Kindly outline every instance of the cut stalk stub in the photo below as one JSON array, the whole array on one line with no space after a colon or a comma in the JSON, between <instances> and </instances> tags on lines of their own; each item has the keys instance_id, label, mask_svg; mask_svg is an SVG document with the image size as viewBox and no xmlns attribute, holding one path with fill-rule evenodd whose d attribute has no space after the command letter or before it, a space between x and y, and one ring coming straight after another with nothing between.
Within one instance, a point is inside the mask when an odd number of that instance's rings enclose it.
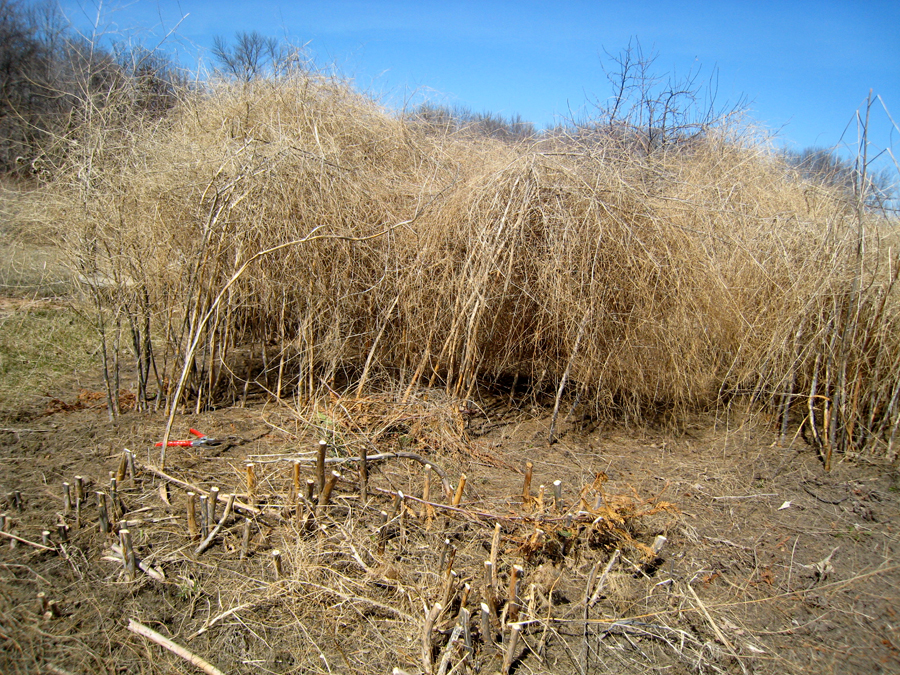
<instances>
[{"instance_id":1,"label":"cut stalk stub","mask_svg":"<svg viewBox=\"0 0 900 675\"><path fill-rule=\"evenodd\" d=\"M239 560L243 560L247 557L249 549L250 537L252 522L251 518L245 518L242 530L242 540Z\"/></svg>"},{"instance_id":2,"label":"cut stalk stub","mask_svg":"<svg viewBox=\"0 0 900 675\"><path fill-rule=\"evenodd\" d=\"M487 603L480 603L480 623L482 639L485 645L493 642L493 635L491 627L491 619L492 613Z\"/></svg>"},{"instance_id":3,"label":"cut stalk stub","mask_svg":"<svg viewBox=\"0 0 900 675\"><path fill-rule=\"evenodd\" d=\"M209 523L208 497L205 495L200 495L199 499L200 501L201 536L203 540L208 536L210 524Z\"/></svg>"},{"instance_id":4,"label":"cut stalk stub","mask_svg":"<svg viewBox=\"0 0 900 675\"><path fill-rule=\"evenodd\" d=\"M99 491L95 494L97 495L99 511L99 524L100 530L103 535L108 535L110 531L110 522L107 507L107 495L103 492Z\"/></svg>"},{"instance_id":5,"label":"cut stalk stub","mask_svg":"<svg viewBox=\"0 0 900 675\"><path fill-rule=\"evenodd\" d=\"M71 512L72 508L72 503L70 485L68 482L63 482L62 486L63 488L64 514L67 514Z\"/></svg>"},{"instance_id":6,"label":"cut stalk stub","mask_svg":"<svg viewBox=\"0 0 900 675\"><path fill-rule=\"evenodd\" d=\"M520 608L519 601L519 583L524 570L522 566L518 565L514 565L511 571L508 593L508 607L507 616L509 623L513 623L517 622Z\"/></svg>"},{"instance_id":7,"label":"cut stalk stub","mask_svg":"<svg viewBox=\"0 0 900 675\"><path fill-rule=\"evenodd\" d=\"M278 549L272 550L272 555L273 563L276 575L276 578L283 578L283 573L282 552Z\"/></svg>"},{"instance_id":8,"label":"cut stalk stub","mask_svg":"<svg viewBox=\"0 0 900 675\"><path fill-rule=\"evenodd\" d=\"M125 572L126 581L134 581L136 574L136 558L134 553L131 532L127 529L122 528L119 532Z\"/></svg>"},{"instance_id":9,"label":"cut stalk stub","mask_svg":"<svg viewBox=\"0 0 900 675\"><path fill-rule=\"evenodd\" d=\"M508 675L513 662L519 636L522 626L518 623L514 623L510 625L510 631L508 636L508 640L501 670L502 675Z\"/></svg>"},{"instance_id":10,"label":"cut stalk stub","mask_svg":"<svg viewBox=\"0 0 900 675\"><path fill-rule=\"evenodd\" d=\"M196 494L193 492L187 492L187 514L189 535L192 540L197 540L200 536L200 529L199 529L196 517Z\"/></svg>"},{"instance_id":11,"label":"cut stalk stub","mask_svg":"<svg viewBox=\"0 0 900 675\"><path fill-rule=\"evenodd\" d=\"M128 465L127 455L128 451L127 449L123 451L120 459L115 476L118 483L120 484L124 482Z\"/></svg>"},{"instance_id":12,"label":"cut stalk stub","mask_svg":"<svg viewBox=\"0 0 900 675\"><path fill-rule=\"evenodd\" d=\"M467 478L466 474L462 474L455 493L454 497L452 501L452 506L457 507L461 501Z\"/></svg>"},{"instance_id":13,"label":"cut stalk stub","mask_svg":"<svg viewBox=\"0 0 900 675\"><path fill-rule=\"evenodd\" d=\"M220 488L214 486L210 488L209 499L207 503L208 509L208 522L211 527L216 521L216 508L219 496Z\"/></svg>"},{"instance_id":14,"label":"cut stalk stub","mask_svg":"<svg viewBox=\"0 0 900 675\"><path fill-rule=\"evenodd\" d=\"M134 453L130 450L126 448L124 452L125 453L128 470L128 473L132 482L136 482L136 471L135 466Z\"/></svg>"},{"instance_id":15,"label":"cut stalk stub","mask_svg":"<svg viewBox=\"0 0 900 675\"><path fill-rule=\"evenodd\" d=\"M501 534L501 527L499 523L495 523L495 527L492 539L490 558L491 568L491 587L494 597L498 597L498 589L499 583L498 578L499 572L498 567L499 549Z\"/></svg>"},{"instance_id":16,"label":"cut stalk stub","mask_svg":"<svg viewBox=\"0 0 900 675\"><path fill-rule=\"evenodd\" d=\"M325 463L327 447L327 441L323 440L320 440L317 447L316 470L316 477L317 487L320 494L324 489L326 480L325 469Z\"/></svg>"},{"instance_id":17,"label":"cut stalk stub","mask_svg":"<svg viewBox=\"0 0 900 675\"><path fill-rule=\"evenodd\" d=\"M332 492L335 485L342 475L337 471L332 471L332 472L319 495L317 510L318 513L322 513L329 503Z\"/></svg>"},{"instance_id":18,"label":"cut stalk stub","mask_svg":"<svg viewBox=\"0 0 900 675\"><path fill-rule=\"evenodd\" d=\"M523 486L523 506L526 510L531 506L531 486L533 471L533 463L529 461L530 462L526 462L526 468Z\"/></svg>"},{"instance_id":19,"label":"cut stalk stub","mask_svg":"<svg viewBox=\"0 0 900 675\"><path fill-rule=\"evenodd\" d=\"M253 505L256 501L257 482L255 472L255 464L248 462L245 466L246 474L247 491L249 502Z\"/></svg>"},{"instance_id":20,"label":"cut stalk stub","mask_svg":"<svg viewBox=\"0 0 900 675\"><path fill-rule=\"evenodd\" d=\"M562 480L557 480L553 482L554 509L557 513L561 511L562 505Z\"/></svg>"},{"instance_id":21,"label":"cut stalk stub","mask_svg":"<svg viewBox=\"0 0 900 675\"><path fill-rule=\"evenodd\" d=\"M296 461L292 463L291 486L290 501L294 501L300 493L300 463Z\"/></svg>"}]
</instances>

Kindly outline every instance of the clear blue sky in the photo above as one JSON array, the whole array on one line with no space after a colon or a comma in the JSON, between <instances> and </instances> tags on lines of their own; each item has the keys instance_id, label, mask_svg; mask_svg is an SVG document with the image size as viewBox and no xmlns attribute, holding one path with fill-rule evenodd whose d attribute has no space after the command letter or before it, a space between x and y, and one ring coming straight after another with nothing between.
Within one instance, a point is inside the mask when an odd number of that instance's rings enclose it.
<instances>
[{"instance_id":1,"label":"clear blue sky","mask_svg":"<svg viewBox=\"0 0 900 675\"><path fill-rule=\"evenodd\" d=\"M610 92L601 68L603 52L617 53L636 37L646 52L657 52L656 72L683 74L699 68L702 80L718 70L718 103L747 98L752 117L777 135L777 142L796 148L836 145L870 90L881 96L896 120L900 123L900 0L793 1L745 0L694 2L479 0L386 0L378 3L359 0L113 0L104 4L98 28L104 33L130 36L148 46L179 23L173 43L185 64L211 63L209 51L216 35L232 39L236 31L256 31L304 45L320 66L330 66L391 106L401 105L408 97L425 93L436 102L510 115L517 113L542 128L570 114L584 112L587 99L606 98ZM97 0L61 0L62 7L77 26L88 29L97 16ZM881 109L874 120L873 140L880 148L900 143ZM854 127L844 141L855 142Z\"/></svg>"}]
</instances>

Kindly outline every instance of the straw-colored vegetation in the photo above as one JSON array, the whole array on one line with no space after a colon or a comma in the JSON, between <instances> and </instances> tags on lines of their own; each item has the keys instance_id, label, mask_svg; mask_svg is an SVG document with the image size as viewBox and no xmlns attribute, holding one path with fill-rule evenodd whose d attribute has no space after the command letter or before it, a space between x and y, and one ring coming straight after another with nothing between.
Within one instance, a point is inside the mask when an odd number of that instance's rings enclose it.
<instances>
[{"instance_id":1,"label":"straw-colored vegetation","mask_svg":"<svg viewBox=\"0 0 900 675\"><path fill-rule=\"evenodd\" d=\"M270 75L234 68L231 80L189 86L140 54L126 66L81 48L86 77L44 87L68 96L37 139L23 136L4 161L41 187L4 196L2 281L19 295L0 304L0 415L35 420L67 411L53 423L1 428L9 468L0 497L5 583L0 605L0 666L10 672L180 668L182 658L210 672L299 672L525 672L645 672L652 670L802 672L832 656L863 670L892 658L893 611L877 589L893 584L891 480L866 487L840 466L827 484L781 474L789 458L769 440L803 434L830 470L834 453L893 456L900 401L896 227L872 207L865 170L818 181L781 160L734 117L693 113L629 82L644 62L629 46L620 58L622 103L587 121L535 134L525 123L422 106L414 113L387 112L345 83L288 62ZM565 418L682 426L696 411L723 410L745 403L775 430L751 441L758 425L674 449L571 427ZM110 416L137 408L122 424L96 425L104 394L87 387L71 402L71 379L91 358L100 364ZM181 410L196 411L190 442L156 443ZM61 301L25 306L65 289L73 311L60 312ZM38 391L48 399L29 413L22 400ZM252 398L284 404L236 410Z\"/></svg>"},{"instance_id":2,"label":"straw-colored vegetation","mask_svg":"<svg viewBox=\"0 0 900 675\"><path fill-rule=\"evenodd\" d=\"M130 344L136 357L138 398L148 405L207 407L264 389L274 396L311 400L327 387L353 392L441 385L462 400L487 383L513 384L515 395L571 397L599 416L639 421L727 404L736 396L749 395L775 413L778 425L805 421L806 434L829 456L832 449L890 451L898 409L897 255L888 226L845 194L802 180L737 124L725 123L650 150L613 126L596 125L591 134L558 131L515 144L388 113L341 81L304 73L278 79L216 84L184 98L166 117L90 124L56 185L61 193L65 244L101 315L106 346Z\"/></svg>"}]
</instances>

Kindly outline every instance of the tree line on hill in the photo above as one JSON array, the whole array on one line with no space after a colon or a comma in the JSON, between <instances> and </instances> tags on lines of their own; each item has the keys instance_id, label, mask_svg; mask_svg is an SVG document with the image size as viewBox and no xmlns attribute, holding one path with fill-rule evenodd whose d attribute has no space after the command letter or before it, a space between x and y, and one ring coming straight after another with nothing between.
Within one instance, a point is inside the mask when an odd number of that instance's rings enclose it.
<instances>
[{"instance_id":1,"label":"tree line on hill","mask_svg":"<svg viewBox=\"0 0 900 675\"><path fill-rule=\"evenodd\" d=\"M68 143L95 110L116 107L126 114L163 115L176 104L179 88L186 86L187 78L165 54L123 42L104 47L78 33L68 22L57 4L51 0L0 0L0 172L22 176L45 170L45 164L64 160Z\"/></svg>"},{"instance_id":2,"label":"tree line on hill","mask_svg":"<svg viewBox=\"0 0 900 675\"><path fill-rule=\"evenodd\" d=\"M787 149L783 151L783 156L787 164L795 168L804 179L833 188L847 195L855 195L862 180L861 171L858 162L841 157L832 148L816 147L808 147L798 151ZM874 170L869 166L864 177L867 184L865 200L869 207L885 211L895 211L892 204L896 197L897 187L888 168Z\"/></svg>"},{"instance_id":3,"label":"tree line on hill","mask_svg":"<svg viewBox=\"0 0 900 675\"><path fill-rule=\"evenodd\" d=\"M53 0L0 0L0 174L26 176L46 171L48 166L63 160L81 125L89 123L96 110L131 119L164 115L176 105L179 94L199 84L160 50L151 50L125 42L97 42L74 30ZM656 55L645 53L636 41L615 55L607 54L610 69L603 68L613 96L593 101L593 113L585 120L572 119L543 131L517 114L507 117L497 113L425 102L403 113L405 119L434 133L459 133L514 143L552 138L585 146L613 141L632 152L649 153L674 147L688 147L714 126L743 111L743 102L715 108L715 78L701 84L697 72L680 79L659 76L652 70ZM211 50L216 63L215 75L247 83L261 79L287 76L312 66L302 50L255 31L241 31L231 41L217 35ZM804 178L853 195L860 181L857 167L831 150L819 147L784 152L784 160ZM870 174L869 205L884 207L894 195L891 177L885 172Z\"/></svg>"}]
</instances>

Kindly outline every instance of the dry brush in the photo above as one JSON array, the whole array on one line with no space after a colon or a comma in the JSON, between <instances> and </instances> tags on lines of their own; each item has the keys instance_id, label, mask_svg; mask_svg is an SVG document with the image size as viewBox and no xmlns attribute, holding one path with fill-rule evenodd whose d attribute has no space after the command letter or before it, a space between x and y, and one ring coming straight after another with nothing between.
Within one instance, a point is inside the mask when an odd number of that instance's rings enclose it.
<instances>
[{"instance_id":1,"label":"dry brush","mask_svg":"<svg viewBox=\"0 0 900 675\"><path fill-rule=\"evenodd\" d=\"M350 392L392 389L401 397L417 386L441 386L460 399L471 398L482 384L501 382L552 401L569 394L595 414L633 421L709 408L747 395L768 408L785 431L799 423L829 462L832 450L892 453L900 387L896 236L886 221L826 187L804 182L742 128L728 123L689 140L648 151L626 145L614 133L548 134L515 144L446 131L388 113L338 80L306 74L248 84L219 83L189 96L168 116L127 131L94 126L82 142L93 149L55 183L63 198L66 247L93 299L114 385L119 355L130 345L140 405L202 408L261 392L308 402L329 388Z\"/></svg>"}]
</instances>

